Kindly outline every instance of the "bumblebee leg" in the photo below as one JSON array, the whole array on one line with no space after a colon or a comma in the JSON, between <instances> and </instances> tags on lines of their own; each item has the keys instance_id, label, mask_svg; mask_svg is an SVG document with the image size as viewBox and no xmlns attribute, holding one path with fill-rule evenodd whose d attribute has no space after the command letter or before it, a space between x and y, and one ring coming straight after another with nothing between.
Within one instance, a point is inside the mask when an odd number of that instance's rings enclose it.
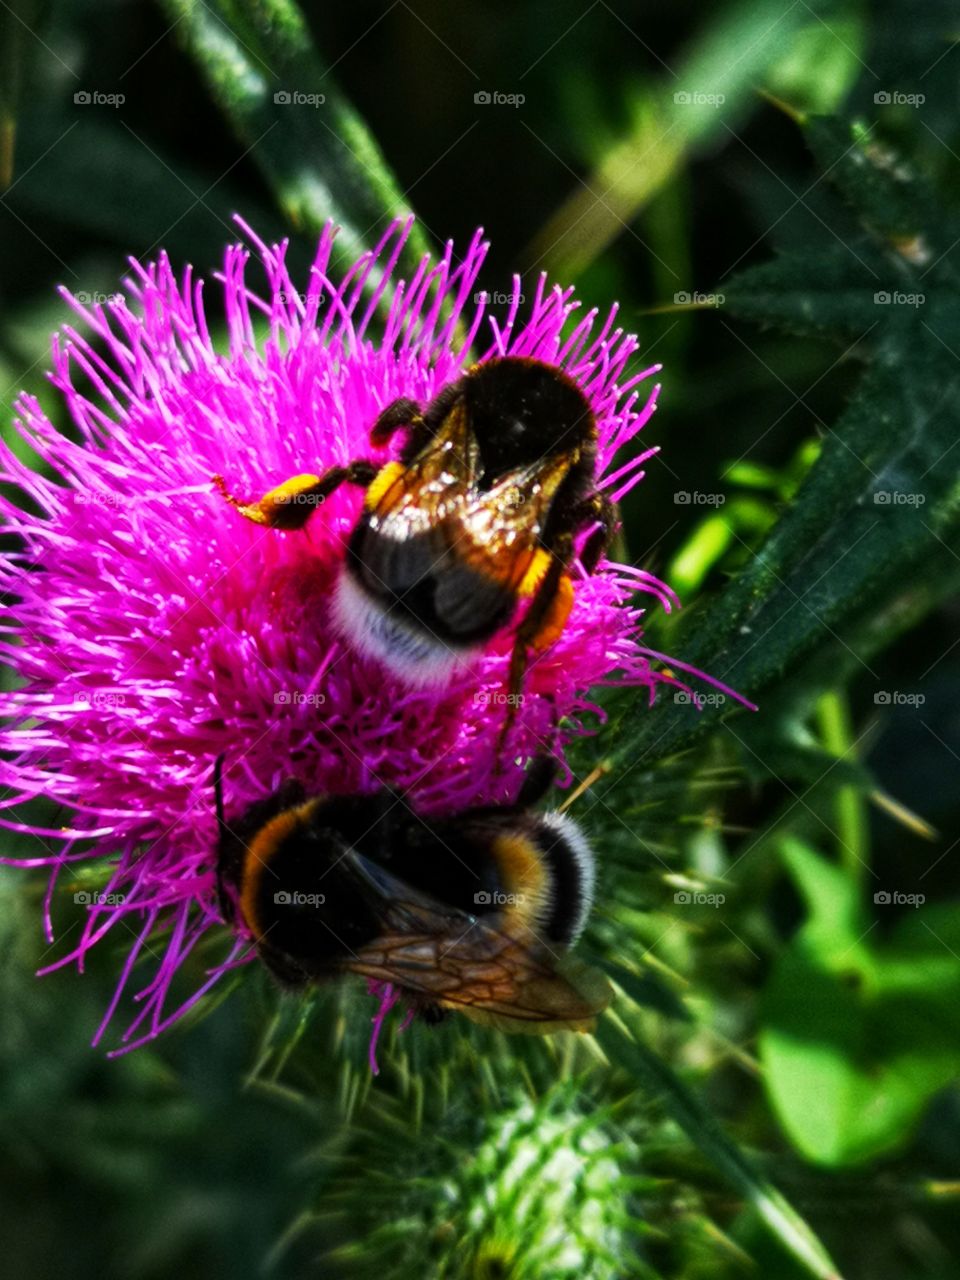
<instances>
[{"instance_id":1,"label":"bumblebee leg","mask_svg":"<svg viewBox=\"0 0 960 1280\"><path fill-rule=\"evenodd\" d=\"M573 556L573 536L568 532L557 537L549 548L552 554L550 566L534 592L527 612L517 631L509 669L507 713L499 741L499 749L503 748L516 716L530 651L539 654L550 648L562 634L573 604L573 585L566 571ZM588 575L594 572L616 526L616 508L604 495L596 491L571 511L573 527L581 527L587 522L598 521L601 526L588 536L581 553L581 562Z\"/></svg>"},{"instance_id":2,"label":"bumblebee leg","mask_svg":"<svg viewBox=\"0 0 960 1280\"><path fill-rule=\"evenodd\" d=\"M229 492L222 477L218 475L213 477L213 482L220 494L247 519L261 526L288 531L302 529L315 509L343 483L347 482L366 487L372 482L379 469L373 462L358 461L346 466L333 467L321 476L310 474L297 475L271 490L257 501L245 502L237 498Z\"/></svg>"},{"instance_id":3,"label":"bumblebee leg","mask_svg":"<svg viewBox=\"0 0 960 1280\"><path fill-rule=\"evenodd\" d=\"M545 590L547 578L535 594L526 618L517 633L518 640L526 635L528 622L542 591L544 595L543 604L530 624L529 638L524 641L537 654L544 652L554 644L562 633L572 608L574 596L572 583L566 572L566 567L561 565L555 583Z\"/></svg>"},{"instance_id":4,"label":"bumblebee leg","mask_svg":"<svg viewBox=\"0 0 960 1280\"><path fill-rule=\"evenodd\" d=\"M527 668L529 651L542 653L555 642L562 632L573 604L573 588L567 573L567 564L572 551L572 537L565 535L557 542L547 571L535 591L526 614L517 630L508 673L508 690L507 713L499 740L502 747L513 724L521 701L524 676Z\"/></svg>"},{"instance_id":5,"label":"bumblebee leg","mask_svg":"<svg viewBox=\"0 0 960 1280\"><path fill-rule=\"evenodd\" d=\"M557 773L557 761L553 756L541 755L534 758L528 767L527 772L516 801L516 807L523 809L529 808L544 798L554 781Z\"/></svg>"},{"instance_id":6,"label":"bumblebee leg","mask_svg":"<svg viewBox=\"0 0 960 1280\"><path fill-rule=\"evenodd\" d=\"M599 521L601 526L591 532L584 543L580 557L581 562L587 574L593 574L602 555L611 542L617 523L616 507L604 494L596 492L582 504L577 514L576 524L581 526L589 521Z\"/></svg>"},{"instance_id":7,"label":"bumblebee leg","mask_svg":"<svg viewBox=\"0 0 960 1280\"><path fill-rule=\"evenodd\" d=\"M385 407L373 424L370 431L370 442L375 447L383 447L401 427L415 425L421 420L421 408L417 402L409 398L402 397L395 400Z\"/></svg>"},{"instance_id":8,"label":"bumblebee leg","mask_svg":"<svg viewBox=\"0 0 960 1280\"><path fill-rule=\"evenodd\" d=\"M398 429L408 428L408 435L400 454L400 459L406 466L432 441L442 426L445 419L461 395L460 381L445 386L425 408L412 398L402 397L387 405L375 421L370 433L371 444L375 447L384 447Z\"/></svg>"},{"instance_id":9,"label":"bumblebee leg","mask_svg":"<svg viewBox=\"0 0 960 1280\"><path fill-rule=\"evenodd\" d=\"M425 1003L419 1010L419 1015L422 1021L429 1025L437 1025L445 1021L450 1015L450 1010L434 1003Z\"/></svg>"}]
</instances>

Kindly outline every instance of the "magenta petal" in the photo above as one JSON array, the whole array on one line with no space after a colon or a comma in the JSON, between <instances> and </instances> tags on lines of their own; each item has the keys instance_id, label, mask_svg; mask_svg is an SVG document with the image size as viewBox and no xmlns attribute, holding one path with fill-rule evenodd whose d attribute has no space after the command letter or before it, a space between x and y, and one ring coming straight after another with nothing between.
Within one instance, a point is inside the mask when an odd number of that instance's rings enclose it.
<instances>
[{"instance_id":1,"label":"magenta petal","mask_svg":"<svg viewBox=\"0 0 960 1280\"><path fill-rule=\"evenodd\" d=\"M373 1026L368 1051L368 1060L371 1073L375 1076L379 1074L379 1069L376 1053L379 1039L385 1020L400 998L400 994L391 983L369 980L368 985L368 992L380 1001L379 1006L371 1021ZM401 1029L408 1025L408 1018Z\"/></svg>"},{"instance_id":2,"label":"magenta petal","mask_svg":"<svg viewBox=\"0 0 960 1280\"><path fill-rule=\"evenodd\" d=\"M515 798L523 765L500 766L496 746L507 707L487 695L501 690L509 662L509 636L499 636L471 669L443 691L410 690L340 641L329 620L331 590L361 498L346 486L329 498L303 533L279 534L245 523L215 494L210 478L222 473L233 491L254 496L299 471L316 471L369 453L368 428L382 407L398 395L427 399L463 371L474 343L484 354L523 354L558 363L580 384L595 410L599 434L598 483L622 494L640 478L641 456L619 459L657 407L656 367L631 373L638 339L617 326L617 311L579 313L574 293L540 278L530 305L495 321L475 287L487 246L478 230L461 259L448 244L439 261L423 260L407 281L395 274L410 223L398 222L340 278L329 269L334 230L325 230L306 280L289 276L285 245L267 245L241 222L246 244L230 244L212 287L222 295L227 338L214 340L206 318L204 285L188 268L177 276L165 255L145 266L133 260L121 295L91 307L63 293L76 321L53 339L51 378L75 429L59 433L32 396L19 397L16 430L50 470L35 473L8 447L0 448L0 522L21 548L0 565L0 587L16 601L12 623L0 624L0 655L16 670L21 687L1 698L0 783L9 809L43 794L63 808L62 828L31 827L10 814L0 822L34 835L41 847L24 865L48 865L68 890L75 861L100 860L107 897L91 899L82 933L49 968L78 963L107 935L130 942L98 1039L121 1006L128 1011L122 1052L161 1033L229 969L251 957L250 941L240 939L186 1002L172 997L177 971L218 917L215 901L216 828L211 783L213 760L226 752L226 811L234 814L275 788L292 769L309 789L343 793L390 787L406 791L427 812ZM589 690L615 681L655 688L671 679L639 642L643 594L671 607L670 589L642 570L605 563L597 574L577 579L570 621L556 644L532 664L506 756L512 761L552 748L560 758L573 735L596 731ZM371 336L378 299L387 301L384 337ZM395 994L383 994L373 1044Z\"/></svg>"}]
</instances>

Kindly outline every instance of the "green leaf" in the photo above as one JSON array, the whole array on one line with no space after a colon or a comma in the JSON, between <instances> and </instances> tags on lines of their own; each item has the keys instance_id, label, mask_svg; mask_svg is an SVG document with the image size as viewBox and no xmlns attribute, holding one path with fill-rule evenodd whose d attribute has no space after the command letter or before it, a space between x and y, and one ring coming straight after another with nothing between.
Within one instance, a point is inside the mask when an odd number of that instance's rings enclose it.
<instances>
[{"instance_id":1,"label":"green leaf","mask_svg":"<svg viewBox=\"0 0 960 1280\"><path fill-rule=\"evenodd\" d=\"M592 956L590 962L603 970L617 983L628 997L639 1006L648 1008L676 1020L688 1022L692 1021L692 1014L677 996L657 975L650 971L639 974L615 962Z\"/></svg>"},{"instance_id":2,"label":"green leaf","mask_svg":"<svg viewBox=\"0 0 960 1280\"><path fill-rule=\"evenodd\" d=\"M813 116L807 123L807 140L815 157L832 182L872 234L887 241L892 249L900 249L919 236L930 235L931 247L943 238L944 229L937 211L937 203L929 185L906 159L884 144L874 129L857 122L850 125L832 116ZM905 255L900 266L906 277L926 262ZM950 242L939 243L938 252L946 251Z\"/></svg>"},{"instance_id":3,"label":"green leaf","mask_svg":"<svg viewBox=\"0 0 960 1280\"><path fill-rule=\"evenodd\" d=\"M849 340L867 332L877 321L878 314L873 295L879 288L878 280L867 265L858 263L846 246L832 243L822 246L816 253L784 252L771 261L744 272L724 287L724 306L728 312L751 321L780 328L796 334L809 334Z\"/></svg>"},{"instance_id":4,"label":"green leaf","mask_svg":"<svg viewBox=\"0 0 960 1280\"><path fill-rule=\"evenodd\" d=\"M211 188L209 176L202 168L180 160L153 138L147 146L142 136L123 124L82 113L67 127L63 116L48 110L34 112L23 121L21 130L25 154L55 153L56 164L34 166L23 173L7 201L24 220L38 218L68 223L70 228L108 241L138 256L152 257L163 247L175 262L182 258L202 266L221 264L224 242L237 238L237 229L230 217L240 204L241 188L227 176ZM242 204L249 221L266 237L282 230L282 223L267 201L255 203L248 199ZM101 279L92 279L64 264L68 286L88 292L110 279L100 263ZM118 288L115 277L103 291L111 292Z\"/></svg>"},{"instance_id":5,"label":"green leaf","mask_svg":"<svg viewBox=\"0 0 960 1280\"><path fill-rule=\"evenodd\" d=\"M744 1154L725 1134L717 1121L674 1072L644 1045L631 1039L608 1014L601 1021L595 1034L597 1041L609 1060L630 1073L640 1086L656 1096L676 1122L750 1207L756 1211L768 1229L809 1274L823 1280L839 1280L839 1273L820 1242L801 1217L784 1198L751 1164Z\"/></svg>"},{"instance_id":6,"label":"green leaf","mask_svg":"<svg viewBox=\"0 0 960 1280\"><path fill-rule=\"evenodd\" d=\"M0 188L6 188L12 183L14 173L17 118L32 31L36 25L40 7L38 0L11 0L0 7Z\"/></svg>"},{"instance_id":7,"label":"green leaf","mask_svg":"<svg viewBox=\"0 0 960 1280\"><path fill-rule=\"evenodd\" d=\"M583 272L679 170L686 155L719 136L725 137L731 125L757 104L756 82L770 64L782 59L799 29L823 3L797 5L784 0L744 0L738 4L716 8L710 23L675 71L638 91L630 134L608 149L595 169L550 219L523 256L527 260L545 263L549 273L569 279Z\"/></svg>"},{"instance_id":8,"label":"green leaf","mask_svg":"<svg viewBox=\"0 0 960 1280\"><path fill-rule=\"evenodd\" d=\"M825 20L816 19L800 29L781 57L768 69L764 85L771 93L800 110L824 112L836 110L853 84L862 65L860 57L865 41L864 23L858 6L851 5Z\"/></svg>"},{"instance_id":9,"label":"green leaf","mask_svg":"<svg viewBox=\"0 0 960 1280\"><path fill-rule=\"evenodd\" d=\"M823 449L791 505L751 562L710 607L690 610L669 639L673 655L713 674L755 701L805 661L828 654L832 662L851 659L867 671L873 649L895 633L894 627L873 628L870 622L919 595L931 601L948 594L960 579L960 477L951 452L960 433L960 305L952 254L960 240L960 226L945 224L926 185L858 129L819 119L809 126L814 149L859 215L859 239L806 258L794 254L743 274L724 288L728 310L797 330L857 335L870 360L852 402L834 426L824 425ZM685 715L664 701L621 733L620 758L663 757L713 726L731 704Z\"/></svg>"},{"instance_id":10,"label":"green leaf","mask_svg":"<svg viewBox=\"0 0 960 1280\"><path fill-rule=\"evenodd\" d=\"M932 1096L957 1077L960 1067L960 958L943 935L959 941L952 914L943 926L932 912L933 929L919 917L898 927L888 945L872 944L876 928L866 921L854 882L841 869L795 841L786 842L783 855L808 905L809 918L779 959L764 996L759 1048L771 1101L791 1141L806 1158L832 1167L860 1163L897 1148L908 1138Z\"/></svg>"},{"instance_id":11,"label":"green leaf","mask_svg":"<svg viewBox=\"0 0 960 1280\"><path fill-rule=\"evenodd\" d=\"M808 935L826 949L842 952L855 948L861 935L867 930L856 884L852 882L841 867L827 861L796 840L786 839L782 851L784 861L790 871L805 902L809 913Z\"/></svg>"},{"instance_id":12,"label":"green leaf","mask_svg":"<svg viewBox=\"0 0 960 1280\"><path fill-rule=\"evenodd\" d=\"M314 236L331 218L342 226L338 249L345 259L357 256L382 230L386 221L410 213L394 176L362 119L338 88L312 42L303 16L293 0L212 0L207 4L190 0L161 0L161 5L205 77L213 95L261 171L293 227ZM428 249L425 236L415 225L407 246L408 261L417 258Z\"/></svg>"}]
</instances>

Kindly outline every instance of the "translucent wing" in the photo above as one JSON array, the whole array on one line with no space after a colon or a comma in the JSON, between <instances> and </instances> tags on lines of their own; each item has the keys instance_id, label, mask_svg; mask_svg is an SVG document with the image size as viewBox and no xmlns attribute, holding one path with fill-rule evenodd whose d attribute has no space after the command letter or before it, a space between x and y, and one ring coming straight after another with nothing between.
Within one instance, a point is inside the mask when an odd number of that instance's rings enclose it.
<instances>
[{"instance_id":1,"label":"translucent wing","mask_svg":"<svg viewBox=\"0 0 960 1280\"><path fill-rule=\"evenodd\" d=\"M455 1009L474 1019L510 1030L543 1033L561 1029L590 1030L598 1013L609 1003L611 991L604 977L538 938L508 911L475 917L441 903L396 879L357 855L357 868L378 895L382 895L384 933L346 960L343 967L366 977L392 983L443 1007Z\"/></svg>"},{"instance_id":2,"label":"translucent wing","mask_svg":"<svg viewBox=\"0 0 960 1280\"><path fill-rule=\"evenodd\" d=\"M541 461L503 476L488 490L472 490L459 513L461 535L456 548L457 557L469 566L480 570L521 597L531 595L548 567L552 555L542 546L542 537L554 498L570 471L571 460L568 456Z\"/></svg>"},{"instance_id":3,"label":"translucent wing","mask_svg":"<svg viewBox=\"0 0 960 1280\"><path fill-rule=\"evenodd\" d=\"M521 596L531 594L549 562L549 554L541 548L541 537L554 497L576 458L573 454L544 459L498 477L489 488L481 487L479 452L462 405L453 407L435 438L410 465L388 464L367 491L366 507L372 528L400 547L418 535L434 535L437 565L461 562Z\"/></svg>"},{"instance_id":4,"label":"translucent wing","mask_svg":"<svg viewBox=\"0 0 960 1280\"><path fill-rule=\"evenodd\" d=\"M416 458L408 466L398 462L386 464L367 492L365 507L373 528L391 538L400 541L428 532L463 509L470 491L476 483L479 460L478 448L470 433L463 406L458 404L446 417L439 432Z\"/></svg>"}]
</instances>

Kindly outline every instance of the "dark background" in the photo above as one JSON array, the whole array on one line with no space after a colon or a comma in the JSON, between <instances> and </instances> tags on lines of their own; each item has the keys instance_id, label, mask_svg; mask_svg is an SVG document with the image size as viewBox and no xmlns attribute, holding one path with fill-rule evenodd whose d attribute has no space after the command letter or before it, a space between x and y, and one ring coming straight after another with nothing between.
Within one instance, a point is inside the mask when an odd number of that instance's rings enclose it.
<instances>
[{"instance_id":1,"label":"dark background","mask_svg":"<svg viewBox=\"0 0 960 1280\"><path fill-rule=\"evenodd\" d=\"M664 447L624 512L629 558L667 576L706 516L673 500L678 489L737 494L728 467L741 458L785 474L800 449L840 415L859 378L862 352L736 323L720 309L695 311L673 304L676 292L721 293L733 271L827 238L838 211L791 117L759 89L880 123L885 137L935 178L946 202L957 204L960 130L956 9L948 4L840 6L806 24L825 50L798 70L793 36L703 135L683 148L670 176L637 199L617 236L568 271L568 243L544 245L540 233L561 204L585 184L606 200L597 167L636 126L640 104L688 87L683 69L712 36L739 30L749 52L749 25L734 28L735 6L551 3L305 5L323 60L367 123L433 241L465 242L480 223L493 241L483 285L505 291L515 270L528 286L543 267L576 284L586 306L620 300L624 322L641 334L643 359L664 362L662 405L644 440ZM328 1149L342 1122L335 1051L315 1027L308 1042L312 1060L286 1085L246 1084L275 996L254 978L205 1020L130 1058L111 1063L87 1047L118 961L107 954L85 979L66 971L36 984L31 975L40 958L39 873L5 871L0 884L0 1244L10 1275L251 1276L301 1210L334 1195L338 1178L363 1195L358 1169L340 1170ZM6 432L16 391L26 387L59 415L42 378L50 334L65 317L53 288L112 292L129 255L150 260L161 248L208 276L218 265L237 210L267 239L290 232L255 154L232 130L179 38L171 10L150 4L81 1L4 7L2 55L20 78L14 173L0 204L0 379ZM897 641L847 685L849 714L879 785L938 829L936 845L922 844L887 816L870 811L874 865L904 890L947 902L958 890L954 844L960 837L960 608L944 604ZM927 1178L956 1178L960 1125L955 1098L949 1095L901 1151L834 1191L792 1155L772 1116L750 1103L750 1142L782 1156L797 1200L851 1276L946 1277L956 1275L949 1213L923 1197ZM772 782L743 787L725 802L728 821L750 830L779 810L786 793ZM703 567L692 594L718 592L762 537L759 519L735 548ZM770 886L769 915L786 937L798 919L797 895L780 881ZM926 94L925 111L875 105L874 93L887 86ZM877 706L877 686L924 694L923 708ZM75 105L72 94L83 88L127 95L122 106ZM482 89L526 95L522 108L474 103ZM342 1271L284 1255L295 1274L340 1275ZM689 1258L660 1263L667 1275L705 1276ZM308 262L313 236L294 233L296 262ZM662 156L638 149L638 171L654 173ZM337 1231L363 1238L360 1211ZM764 495L773 519L788 489Z\"/></svg>"}]
</instances>

